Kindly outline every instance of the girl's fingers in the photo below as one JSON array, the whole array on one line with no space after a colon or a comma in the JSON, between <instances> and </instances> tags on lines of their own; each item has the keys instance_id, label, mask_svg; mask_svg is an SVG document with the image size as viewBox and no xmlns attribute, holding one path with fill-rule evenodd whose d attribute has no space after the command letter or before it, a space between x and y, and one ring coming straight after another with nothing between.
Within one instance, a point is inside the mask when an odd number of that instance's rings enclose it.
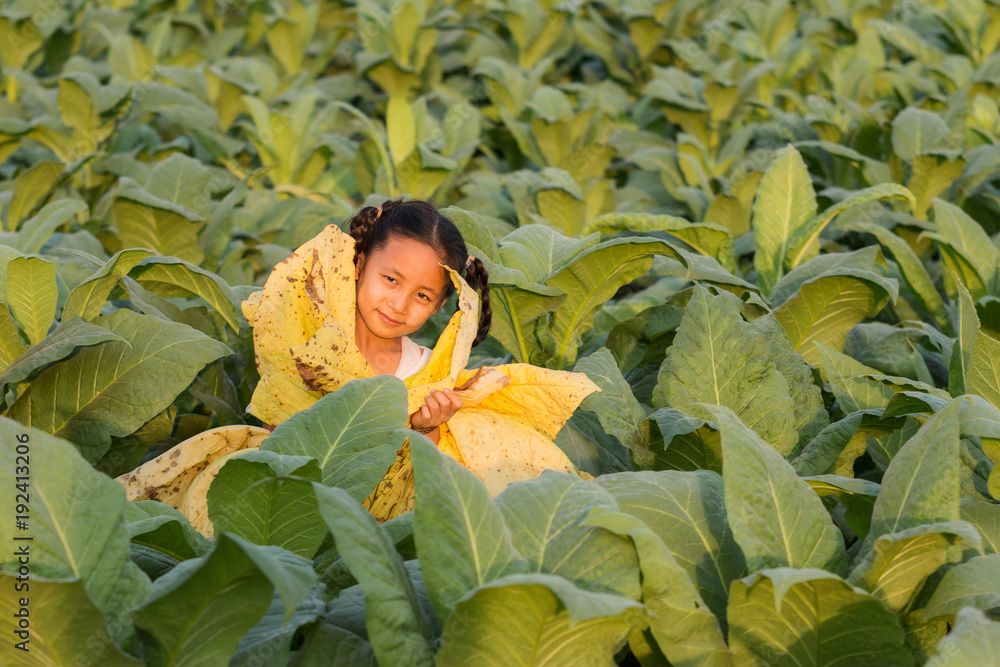
<instances>
[{"instance_id":1,"label":"girl's fingers","mask_svg":"<svg viewBox=\"0 0 1000 667\"><path fill-rule=\"evenodd\" d=\"M450 402L452 408L456 411L463 406L463 402L460 397L451 390L447 389L443 392Z\"/></svg>"}]
</instances>

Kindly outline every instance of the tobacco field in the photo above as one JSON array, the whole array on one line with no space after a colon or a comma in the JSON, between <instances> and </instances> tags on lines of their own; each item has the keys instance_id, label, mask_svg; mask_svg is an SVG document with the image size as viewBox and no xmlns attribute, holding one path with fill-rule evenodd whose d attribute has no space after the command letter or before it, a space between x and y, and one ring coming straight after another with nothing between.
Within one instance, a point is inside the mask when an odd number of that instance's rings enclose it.
<instances>
[{"instance_id":1,"label":"tobacco field","mask_svg":"<svg viewBox=\"0 0 1000 667\"><path fill-rule=\"evenodd\" d=\"M0 664L11 666L608 666L1000 665L1000 6L994 0L223 0L3 0L0 4L0 490ZM592 481L552 470L491 497L480 480L405 424L406 388L391 375L356 380L281 424L256 450L229 458L208 489L209 538L163 501L129 501L116 478L208 428L261 426L245 409L258 380L251 329L239 307L294 249L359 209L395 197L432 199L457 225L490 274L494 328L473 354L472 366L519 362L585 373L602 389L586 399L554 441ZM380 525L362 506L408 436L416 482L416 509ZM432 346L454 308L446 306L416 337ZM30 545L30 582L19 578L21 546Z\"/></svg>"}]
</instances>

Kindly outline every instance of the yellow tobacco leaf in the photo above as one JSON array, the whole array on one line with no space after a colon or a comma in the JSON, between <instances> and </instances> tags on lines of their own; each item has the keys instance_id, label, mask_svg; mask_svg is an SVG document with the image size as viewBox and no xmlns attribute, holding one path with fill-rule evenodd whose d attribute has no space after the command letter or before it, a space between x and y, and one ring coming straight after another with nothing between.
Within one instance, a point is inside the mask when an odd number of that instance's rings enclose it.
<instances>
[{"instance_id":1,"label":"yellow tobacco leaf","mask_svg":"<svg viewBox=\"0 0 1000 667\"><path fill-rule=\"evenodd\" d=\"M185 515L196 529L210 536L212 531L205 504L205 493L215 473L221 465L213 465L234 454L259 448L260 444L270 434L267 429L242 424L211 429L191 437L134 470L115 478L125 488L128 500L156 500L176 508ZM200 480L200 490L191 490L196 480Z\"/></svg>"}]
</instances>

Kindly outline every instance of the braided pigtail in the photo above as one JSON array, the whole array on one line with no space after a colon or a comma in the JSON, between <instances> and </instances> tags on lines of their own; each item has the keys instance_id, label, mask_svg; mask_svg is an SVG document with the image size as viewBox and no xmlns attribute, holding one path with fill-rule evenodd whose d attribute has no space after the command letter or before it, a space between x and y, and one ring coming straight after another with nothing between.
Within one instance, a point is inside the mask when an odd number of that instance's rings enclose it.
<instances>
[{"instance_id":1,"label":"braided pigtail","mask_svg":"<svg viewBox=\"0 0 1000 667\"><path fill-rule=\"evenodd\" d=\"M470 286L481 291L481 311L478 331L472 345L476 346L486 339L491 325L492 313L490 302L488 279L488 272L480 259L471 256L465 277Z\"/></svg>"},{"instance_id":2,"label":"braided pigtail","mask_svg":"<svg viewBox=\"0 0 1000 667\"><path fill-rule=\"evenodd\" d=\"M354 217L350 219L349 232L355 241L355 264L357 265L358 259L367 249L369 238L374 227L382 213L383 205L377 206L368 206L361 209Z\"/></svg>"}]
</instances>

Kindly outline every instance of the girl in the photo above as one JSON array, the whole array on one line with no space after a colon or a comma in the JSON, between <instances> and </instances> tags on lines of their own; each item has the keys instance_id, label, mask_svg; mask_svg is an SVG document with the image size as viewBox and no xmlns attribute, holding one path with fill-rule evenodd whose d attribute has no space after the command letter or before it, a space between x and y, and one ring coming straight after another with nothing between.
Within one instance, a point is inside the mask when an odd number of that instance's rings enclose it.
<instances>
[{"instance_id":1,"label":"girl","mask_svg":"<svg viewBox=\"0 0 1000 667\"><path fill-rule=\"evenodd\" d=\"M355 343L376 374L391 374L405 380L420 371L431 358L431 350L412 341L407 335L416 331L441 308L455 290L442 264L458 272L473 289L480 289L482 307L473 347L486 339L492 316L489 298L488 273L481 260L469 255L459 229L429 202L394 200L375 207L365 207L350 220L350 234L355 240L355 276L356 284ZM420 408L409 417L413 429L426 434L437 444L440 439L440 425L446 423L464 404L451 388L431 391Z\"/></svg>"}]
</instances>

